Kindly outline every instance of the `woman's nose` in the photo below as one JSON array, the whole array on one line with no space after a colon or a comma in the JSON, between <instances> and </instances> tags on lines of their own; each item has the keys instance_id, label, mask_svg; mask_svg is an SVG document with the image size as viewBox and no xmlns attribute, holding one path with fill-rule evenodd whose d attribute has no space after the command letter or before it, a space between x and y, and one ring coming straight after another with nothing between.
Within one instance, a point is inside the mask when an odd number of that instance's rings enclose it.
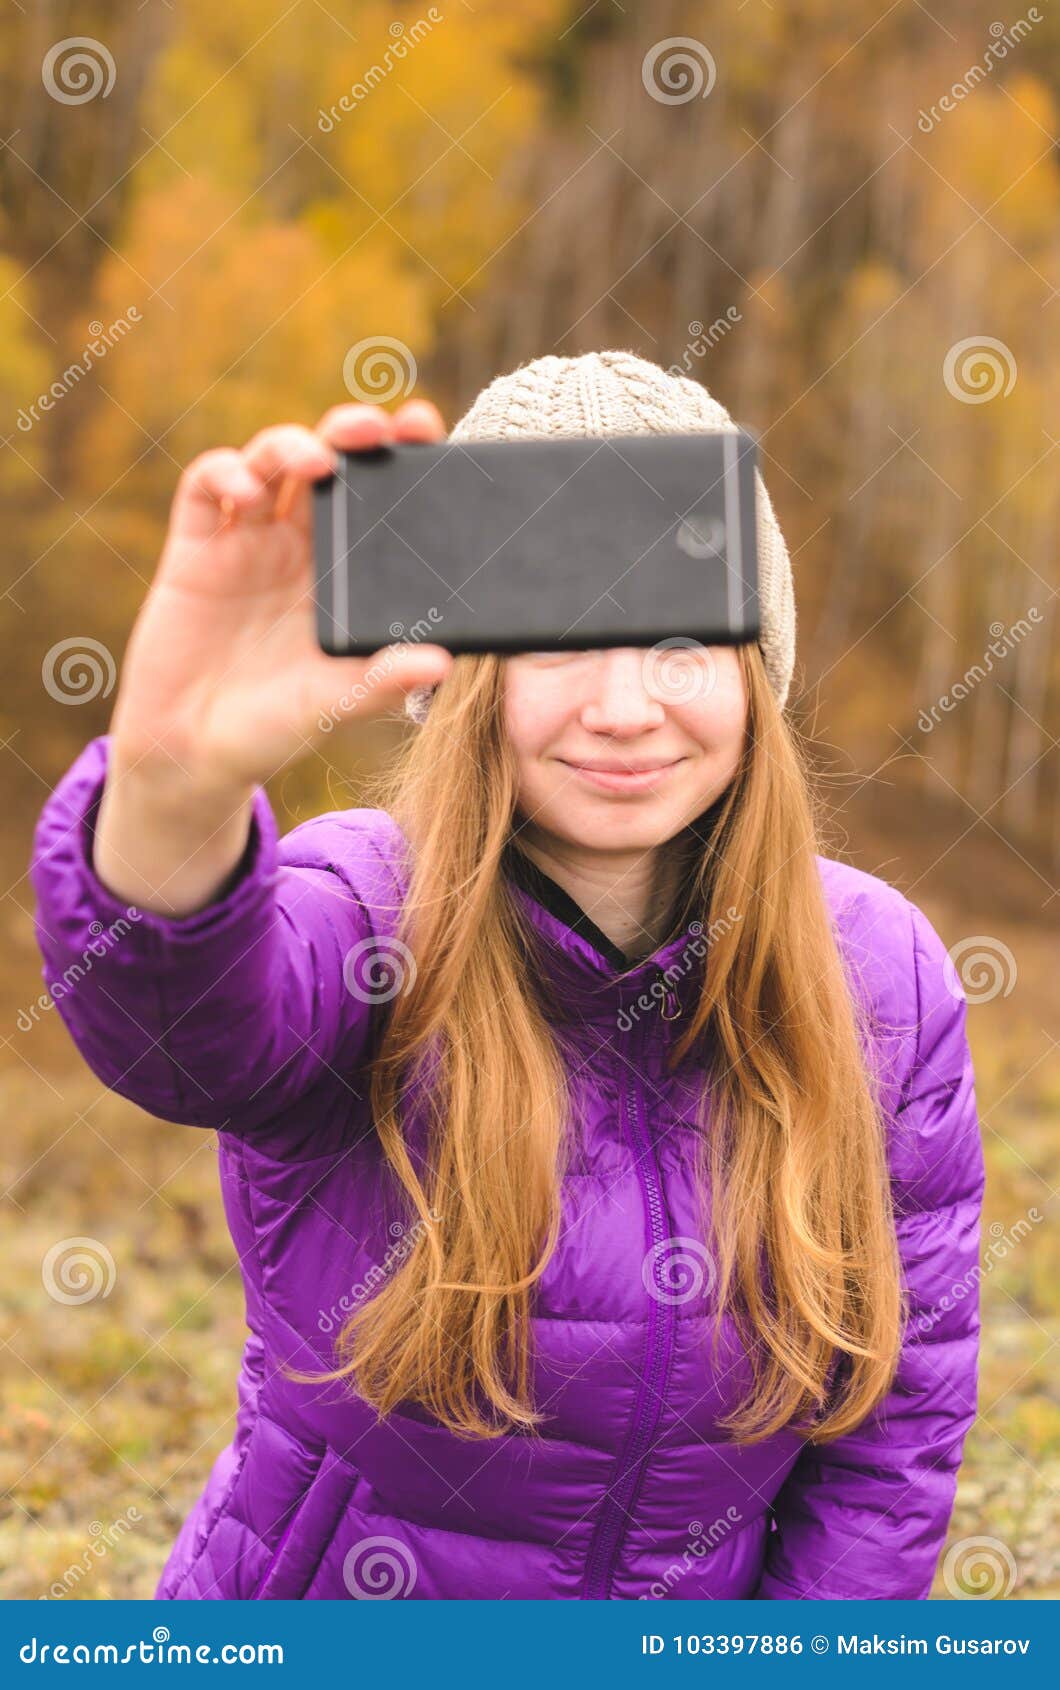
<instances>
[{"instance_id":1,"label":"woman's nose","mask_svg":"<svg viewBox=\"0 0 1060 1690\"><path fill-rule=\"evenodd\" d=\"M659 725L665 718L665 705L647 688L650 681L650 650L646 648L606 648L597 653L597 660L592 666L583 697L581 713L583 724L590 731L602 733L634 733Z\"/></svg>"}]
</instances>

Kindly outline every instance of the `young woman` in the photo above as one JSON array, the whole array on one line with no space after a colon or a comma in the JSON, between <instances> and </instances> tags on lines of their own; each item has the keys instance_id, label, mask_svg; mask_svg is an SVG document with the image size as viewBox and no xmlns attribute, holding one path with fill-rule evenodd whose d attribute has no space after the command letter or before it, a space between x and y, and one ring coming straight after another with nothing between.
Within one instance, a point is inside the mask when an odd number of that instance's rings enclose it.
<instances>
[{"instance_id":1,"label":"young woman","mask_svg":"<svg viewBox=\"0 0 1060 1690\"><path fill-rule=\"evenodd\" d=\"M976 1410L978 1236L983 1167L962 995L943 943L918 907L882 880L820 854L804 758L783 714L795 654L790 562L759 482L762 638L745 646L451 657L440 647L388 648L367 663L324 656L314 647L308 489L344 449L442 437L434 407L410 401L393 416L356 404L197 458L180 479L161 565L130 638L110 733L89 743L44 806L33 867L45 979L82 1054L104 1083L162 1119L216 1129L226 1212L245 1280L247 1321L236 1430L172 1548L157 1594L169 1598L458 1599L926 1598L946 1535L964 1436ZM488 386L453 436L631 432L732 426L701 387L623 352L538 360ZM319 815L280 838L262 783L346 717L380 713L404 698L418 725L363 807Z\"/></svg>"}]
</instances>

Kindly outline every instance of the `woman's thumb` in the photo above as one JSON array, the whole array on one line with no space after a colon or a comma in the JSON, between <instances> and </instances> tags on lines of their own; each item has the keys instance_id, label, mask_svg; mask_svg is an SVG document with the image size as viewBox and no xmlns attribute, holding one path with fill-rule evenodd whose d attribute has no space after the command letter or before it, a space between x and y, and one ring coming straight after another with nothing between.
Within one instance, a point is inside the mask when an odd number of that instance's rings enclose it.
<instances>
[{"instance_id":1,"label":"woman's thumb","mask_svg":"<svg viewBox=\"0 0 1060 1690\"><path fill-rule=\"evenodd\" d=\"M416 647L389 646L381 648L369 658L337 658L321 654L318 670L321 713L335 722L360 714L370 716L392 707L396 701L417 686L438 684L446 678L453 664L453 655L442 647L425 645Z\"/></svg>"}]
</instances>

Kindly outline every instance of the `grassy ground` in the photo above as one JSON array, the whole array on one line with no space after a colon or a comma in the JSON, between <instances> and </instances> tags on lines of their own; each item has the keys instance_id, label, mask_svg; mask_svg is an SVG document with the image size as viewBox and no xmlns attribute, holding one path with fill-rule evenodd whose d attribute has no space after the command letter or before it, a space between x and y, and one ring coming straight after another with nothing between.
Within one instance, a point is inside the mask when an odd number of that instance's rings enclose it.
<instances>
[{"instance_id":1,"label":"grassy ground","mask_svg":"<svg viewBox=\"0 0 1060 1690\"><path fill-rule=\"evenodd\" d=\"M0 1438L0 1587L7 1598L59 1594L65 1599L151 1596L169 1545L233 1427L236 1369L243 1334L241 1289L218 1198L213 1135L153 1121L100 1087L82 1066L53 1012L28 1034L13 1033L0 1056L3 1119L4 1263L0 1360L5 1405ZM988 1167L984 1238L998 1237L1034 1210L1045 1219L984 1278L980 1418L968 1440L949 1544L986 1536L1004 1546L984 1549L985 1565L1003 1568L1004 1591L1015 1598L1060 1597L1055 1498L1060 1472L1060 1401L1056 1342L1060 1325L1060 1255L1050 1194L1060 1180L1060 1060L1056 1040L1056 903L1043 908L1049 890L1029 872L1014 878L1008 853L986 840L970 839L946 875L913 884L939 851L928 833L900 845L880 831L855 860L904 886L952 943L970 933L1001 937L1018 962L1018 981L1010 995L969 1009L969 1024ZM114 1261L113 1284L107 1295L69 1308L42 1292L42 1259L57 1240L80 1236L101 1241ZM27 918L16 913L7 934L15 964L4 1012L4 1029L40 989ZM957 1553L966 1587L976 1589L975 1545ZM870 819L848 818L853 837L870 837ZM941 1562L935 1595L949 1595Z\"/></svg>"}]
</instances>

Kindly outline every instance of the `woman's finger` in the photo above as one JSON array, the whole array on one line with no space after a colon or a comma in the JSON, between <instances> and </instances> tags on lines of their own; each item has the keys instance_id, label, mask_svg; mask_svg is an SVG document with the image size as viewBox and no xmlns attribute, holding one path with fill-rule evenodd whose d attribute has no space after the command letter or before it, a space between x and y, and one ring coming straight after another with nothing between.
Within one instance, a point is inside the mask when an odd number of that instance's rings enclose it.
<instances>
[{"instance_id":1,"label":"woman's finger","mask_svg":"<svg viewBox=\"0 0 1060 1690\"><path fill-rule=\"evenodd\" d=\"M316 434L335 450L360 450L369 449L393 439L393 418L378 406L361 403L336 405L327 411L318 424Z\"/></svg>"},{"instance_id":2,"label":"woman's finger","mask_svg":"<svg viewBox=\"0 0 1060 1690\"><path fill-rule=\"evenodd\" d=\"M412 399L404 403L395 414L393 419L395 437L401 440L432 442L444 439L446 433L444 421L438 409L431 401L424 399Z\"/></svg>"},{"instance_id":3,"label":"woman's finger","mask_svg":"<svg viewBox=\"0 0 1060 1690\"><path fill-rule=\"evenodd\" d=\"M261 430L244 448L242 456L249 469L260 477L272 500L265 513L277 522L285 520L290 516L300 491L308 483L334 471L337 466L335 455L314 431L300 425L278 425Z\"/></svg>"},{"instance_id":4,"label":"woman's finger","mask_svg":"<svg viewBox=\"0 0 1060 1690\"><path fill-rule=\"evenodd\" d=\"M248 466L236 448L213 448L201 453L188 463L181 475L173 502L174 518L184 534L190 537L206 538L216 531L218 511L224 524L229 522L235 513L252 507L263 499L264 490L260 479Z\"/></svg>"},{"instance_id":5,"label":"woman's finger","mask_svg":"<svg viewBox=\"0 0 1060 1690\"><path fill-rule=\"evenodd\" d=\"M278 425L261 430L243 449L242 456L248 467L266 483L278 482L283 475L293 475L301 479L310 479L333 471L336 466L334 454L315 432L301 425Z\"/></svg>"}]
</instances>

